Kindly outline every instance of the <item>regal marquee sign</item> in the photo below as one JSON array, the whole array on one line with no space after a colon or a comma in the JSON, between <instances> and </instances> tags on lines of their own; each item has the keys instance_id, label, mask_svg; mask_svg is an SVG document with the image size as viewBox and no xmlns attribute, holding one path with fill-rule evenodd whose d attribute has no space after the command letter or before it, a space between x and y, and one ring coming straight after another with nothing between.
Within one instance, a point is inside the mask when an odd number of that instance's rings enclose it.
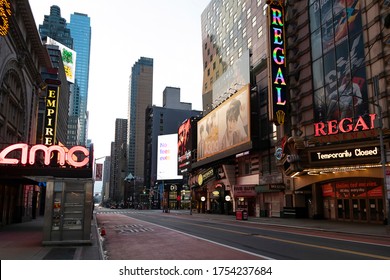
<instances>
[{"instance_id":1,"label":"regal marquee sign","mask_svg":"<svg viewBox=\"0 0 390 280\"><path fill-rule=\"evenodd\" d=\"M332 120L325 122L314 123L315 137L319 137L341 133L355 132L360 131L365 131L370 130L375 128L375 120L377 116L376 114L368 114L368 120L363 117L364 116L359 116L356 121L352 118L344 118L339 121L337 120Z\"/></svg>"},{"instance_id":2,"label":"regal marquee sign","mask_svg":"<svg viewBox=\"0 0 390 280\"><path fill-rule=\"evenodd\" d=\"M60 166L65 166L66 164L72 167L82 167L86 166L89 162L89 157L90 153L88 149L84 147L80 146L75 146L69 149L65 147L56 145L46 146L41 144L35 145L31 147L27 144L23 143L18 143L7 147L0 152L0 165L20 165L18 164L27 165L34 165L36 162L37 155L42 154L44 155L44 165L49 166L51 163L51 159L54 152L58 153L58 157L57 161Z\"/></svg>"},{"instance_id":3,"label":"regal marquee sign","mask_svg":"<svg viewBox=\"0 0 390 280\"><path fill-rule=\"evenodd\" d=\"M284 15L283 1L275 1L270 0L268 7L269 44L269 51L270 55L268 61L270 81L269 92L269 100L270 120L274 122L277 125L281 125L285 123L286 107L286 97L287 89L286 80L285 80L287 72L285 56L286 53Z\"/></svg>"}]
</instances>

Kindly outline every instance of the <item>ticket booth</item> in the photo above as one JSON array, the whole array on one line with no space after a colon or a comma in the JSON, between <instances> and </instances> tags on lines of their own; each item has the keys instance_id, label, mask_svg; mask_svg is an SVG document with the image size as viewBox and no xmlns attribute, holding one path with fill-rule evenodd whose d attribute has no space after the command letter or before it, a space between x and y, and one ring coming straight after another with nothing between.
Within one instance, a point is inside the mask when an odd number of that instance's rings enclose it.
<instances>
[{"instance_id":1,"label":"ticket booth","mask_svg":"<svg viewBox=\"0 0 390 280\"><path fill-rule=\"evenodd\" d=\"M55 178L47 180L45 211L44 224L43 245L72 244L91 244L91 222L93 211L93 180L88 178Z\"/></svg>"}]
</instances>

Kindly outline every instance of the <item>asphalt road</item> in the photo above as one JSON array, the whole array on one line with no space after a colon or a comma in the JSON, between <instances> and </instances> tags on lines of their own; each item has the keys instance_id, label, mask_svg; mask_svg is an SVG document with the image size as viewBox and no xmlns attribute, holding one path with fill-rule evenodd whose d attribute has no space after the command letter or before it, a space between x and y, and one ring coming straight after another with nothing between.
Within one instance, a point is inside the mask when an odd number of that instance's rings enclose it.
<instances>
[{"instance_id":1,"label":"asphalt road","mask_svg":"<svg viewBox=\"0 0 390 280\"><path fill-rule=\"evenodd\" d=\"M184 215L169 213L164 214L160 211L142 210L144 211L126 211L121 213L132 218L147 222L221 244L255 254L263 256L269 259L284 260L390 260L390 243L389 239L369 236L363 236L332 232L326 232L309 229L300 229L252 223L245 221L237 221L233 219L225 219L216 215Z\"/></svg>"}]
</instances>

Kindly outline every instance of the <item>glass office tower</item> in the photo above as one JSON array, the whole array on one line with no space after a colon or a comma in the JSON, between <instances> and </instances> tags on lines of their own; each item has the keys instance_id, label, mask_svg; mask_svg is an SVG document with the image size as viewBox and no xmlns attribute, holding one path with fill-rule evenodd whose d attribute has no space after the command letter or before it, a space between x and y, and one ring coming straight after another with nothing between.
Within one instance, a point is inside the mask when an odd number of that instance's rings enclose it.
<instances>
[{"instance_id":1,"label":"glass office tower","mask_svg":"<svg viewBox=\"0 0 390 280\"><path fill-rule=\"evenodd\" d=\"M128 107L128 138L127 142L128 148L128 171L134 176L142 178L144 175L144 161L145 139L145 116L146 108L152 105L153 75L153 59L151 58L142 57L133 65L130 79Z\"/></svg>"},{"instance_id":2,"label":"glass office tower","mask_svg":"<svg viewBox=\"0 0 390 280\"><path fill-rule=\"evenodd\" d=\"M70 22L67 26L71 31L71 35L73 38L74 49L77 53L76 70L75 94L73 95L76 100L73 100L73 105L70 112L71 115L79 117L79 145L86 145L88 118L87 107L88 93L89 73L91 38L91 30L90 19L87 14L77 13L72 14L70 18Z\"/></svg>"}]
</instances>

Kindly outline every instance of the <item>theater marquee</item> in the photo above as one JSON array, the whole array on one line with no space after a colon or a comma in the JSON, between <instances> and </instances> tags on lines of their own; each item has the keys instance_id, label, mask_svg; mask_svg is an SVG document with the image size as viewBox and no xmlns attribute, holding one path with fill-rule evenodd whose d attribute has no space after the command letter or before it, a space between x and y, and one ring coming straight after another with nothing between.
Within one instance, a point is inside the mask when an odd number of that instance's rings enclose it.
<instances>
[{"instance_id":1,"label":"theater marquee","mask_svg":"<svg viewBox=\"0 0 390 280\"><path fill-rule=\"evenodd\" d=\"M47 166L51 164L52 155L54 152L58 154L58 165L63 166L68 165L72 167L84 167L89 163L90 159L89 160L90 153L88 149L84 147L80 146L76 146L69 149L65 147L60 146L56 145L47 146L39 144L30 147L27 143L18 143L7 147L0 152L0 165L28 165L34 165L39 157L39 155L43 155L44 163Z\"/></svg>"}]
</instances>

